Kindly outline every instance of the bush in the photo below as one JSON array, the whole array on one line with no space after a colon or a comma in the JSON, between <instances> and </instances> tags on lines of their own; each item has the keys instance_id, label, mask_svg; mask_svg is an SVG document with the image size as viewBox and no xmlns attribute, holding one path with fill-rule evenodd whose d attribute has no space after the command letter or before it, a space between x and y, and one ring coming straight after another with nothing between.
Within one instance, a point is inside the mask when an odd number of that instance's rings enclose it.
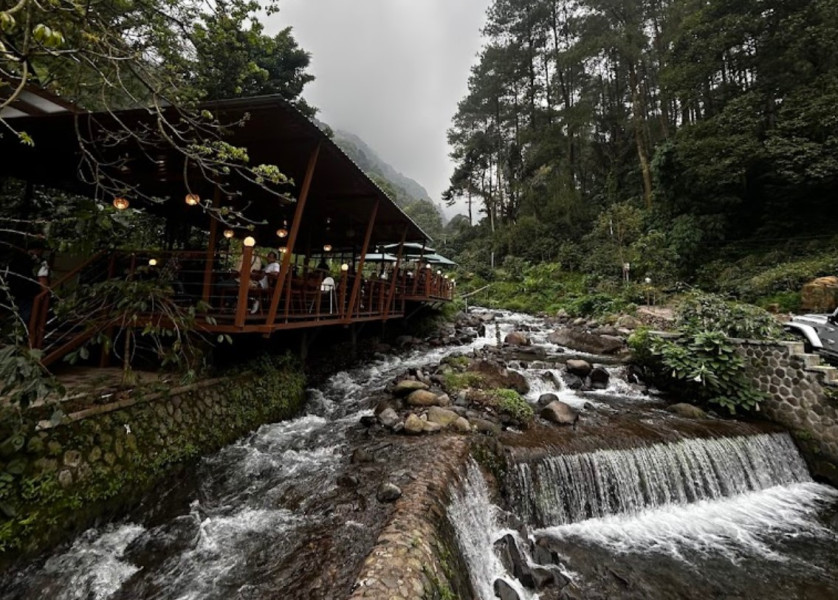
<instances>
[{"instance_id":1,"label":"bush","mask_svg":"<svg viewBox=\"0 0 838 600\"><path fill-rule=\"evenodd\" d=\"M534 418L534 411L527 401L515 390L507 389L494 389L489 394L494 399L495 408L500 412L508 415L518 422L524 424L531 422Z\"/></svg>"},{"instance_id":2,"label":"bush","mask_svg":"<svg viewBox=\"0 0 838 600\"><path fill-rule=\"evenodd\" d=\"M775 340L781 337L782 329L773 316L761 308L751 305L727 301L720 296L698 292L690 294L683 299L678 309L678 328L685 332L714 331L733 337L766 340Z\"/></svg>"}]
</instances>

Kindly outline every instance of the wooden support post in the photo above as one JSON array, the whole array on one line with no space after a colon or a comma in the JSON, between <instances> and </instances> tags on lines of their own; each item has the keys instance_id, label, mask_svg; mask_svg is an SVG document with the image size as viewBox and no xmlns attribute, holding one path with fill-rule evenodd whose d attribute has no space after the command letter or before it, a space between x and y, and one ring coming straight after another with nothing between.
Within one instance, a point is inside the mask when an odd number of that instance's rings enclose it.
<instances>
[{"instance_id":1,"label":"wooden support post","mask_svg":"<svg viewBox=\"0 0 838 600\"><path fill-rule=\"evenodd\" d=\"M209 303L212 289L213 269L218 237L218 220L214 217L210 211L210 234L206 257L202 296L203 302ZM220 205L220 190L217 185L214 192L213 208L217 209Z\"/></svg>"},{"instance_id":2,"label":"wooden support post","mask_svg":"<svg viewBox=\"0 0 838 600\"><path fill-rule=\"evenodd\" d=\"M253 248L250 246L243 246L242 263L240 271L238 297L235 316L235 326L240 328L244 326L244 322L248 305L248 294L250 286L251 271L252 267Z\"/></svg>"},{"instance_id":3,"label":"wooden support post","mask_svg":"<svg viewBox=\"0 0 838 600\"><path fill-rule=\"evenodd\" d=\"M405 227L398 249L397 258L392 276L392 278L385 308L385 320L389 317L395 294L397 280L401 263L403 252L403 247L405 242L408 229L409 228Z\"/></svg>"},{"instance_id":4,"label":"wooden support post","mask_svg":"<svg viewBox=\"0 0 838 600\"><path fill-rule=\"evenodd\" d=\"M349 307L349 313L347 318L351 318L355 310L356 304L359 300L359 292L363 278L362 276L365 257L367 253L379 206L379 200L376 198L369 220L359 260L359 264L355 276Z\"/></svg>"},{"instance_id":5,"label":"wooden support post","mask_svg":"<svg viewBox=\"0 0 838 600\"><path fill-rule=\"evenodd\" d=\"M310 156L299 196L297 202L293 219L286 246L287 250L283 255L280 270L272 297L267 317L266 324L269 328L274 324L281 296L290 268L290 260L293 253L308 196L314 171L320 151L319 143Z\"/></svg>"}]
</instances>

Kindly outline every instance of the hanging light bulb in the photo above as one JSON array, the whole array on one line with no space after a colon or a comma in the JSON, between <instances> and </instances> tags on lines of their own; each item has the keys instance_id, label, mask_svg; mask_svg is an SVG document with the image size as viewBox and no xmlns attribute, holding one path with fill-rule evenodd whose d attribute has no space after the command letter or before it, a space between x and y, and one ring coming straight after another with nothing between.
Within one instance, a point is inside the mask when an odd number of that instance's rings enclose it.
<instances>
[{"instance_id":1,"label":"hanging light bulb","mask_svg":"<svg viewBox=\"0 0 838 600\"><path fill-rule=\"evenodd\" d=\"M244 246L248 247L252 247L255 246L256 242L255 238L251 236L248 236L244 238L243 242Z\"/></svg>"},{"instance_id":2,"label":"hanging light bulb","mask_svg":"<svg viewBox=\"0 0 838 600\"><path fill-rule=\"evenodd\" d=\"M323 248L324 252L331 252L332 250L332 245L327 243L328 244L324 244Z\"/></svg>"},{"instance_id":3,"label":"hanging light bulb","mask_svg":"<svg viewBox=\"0 0 838 600\"><path fill-rule=\"evenodd\" d=\"M155 266L159 263L158 262L155 258L151 258L148 262L149 266Z\"/></svg>"},{"instance_id":4,"label":"hanging light bulb","mask_svg":"<svg viewBox=\"0 0 838 600\"><path fill-rule=\"evenodd\" d=\"M346 272L349 270L349 266L347 263L343 263L340 268L342 272Z\"/></svg>"},{"instance_id":5,"label":"hanging light bulb","mask_svg":"<svg viewBox=\"0 0 838 600\"><path fill-rule=\"evenodd\" d=\"M276 231L276 235L280 238L283 238L287 237L288 233L287 226L288 228L287 220L283 220L283 224L281 228Z\"/></svg>"},{"instance_id":6,"label":"hanging light bulb","mask_svg":"<svg viewBox=\"0 0 838 600\"><path fill-rule=\"evenodd\" d=\"M191 206L195 206L199 204L200 200L199 195L192 193L188 193L185 197L185 201L187 205Z\"/></svg>"},{"instance_id":7,"label":"hanging light bulb","mask_svg":"<svg viewBox=\"0 0 838 600\"><path fill-rule=\"evenodd\" d=\"M441 275L442 273L441 269L440 271L439 269L437 272L437 275Z\"/></svg>"},{"instance_id":8,"label":"hanging light bulb","mask_svg":"<svg viewBox=\"0 0 838 600\"><path fill-rule=\"evenodd\" d=\"M123 197L115 197L113 201L113 205L117 210L123 210L127 209L130 205L129 201Z\"/></svg>"},{"instance_id":9,"label":"hanging light bulb","mask_svg":"<svg viewBox=\"0 0 838 600\"><path fill-rule=\"evenodd\" d=\"M228 239L230 239L234 237L235 233L233 229L225 229L223 233L223 236Z\"/></svg>"},{"instance_id":10,"label":"hanging light bulb","mask_svg":"<svg viewBox=\"0 0 838 600\"><path fill-rule=\"evenodd\" d=\"M283 246L284 247L279 247L278 249L281 254L283 254L287 252L287 247Z\"/></svg>"}]
</instances>

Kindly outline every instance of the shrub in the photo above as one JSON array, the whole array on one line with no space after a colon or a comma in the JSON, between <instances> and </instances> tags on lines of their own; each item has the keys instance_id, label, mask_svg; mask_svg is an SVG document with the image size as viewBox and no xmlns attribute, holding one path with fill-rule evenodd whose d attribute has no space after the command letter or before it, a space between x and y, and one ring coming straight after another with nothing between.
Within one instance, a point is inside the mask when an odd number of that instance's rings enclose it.
<instances>
[{"instance_id":1,"label":"shrub","mask_svg":"<svg viewBox=\"0 0 838 600\"><path fill-rule=\"evenodd\" d=\"M726 301L720 295L700 293L689 294L682 301L678 310L678 328L685 332L712 331L720 332L728 336L763 340L780 339L783 330L773 316L761 308L751 305Z\"/></svg>"},{"instance_id":2,"label":"shrub","mask_svg":"<svg viewBox=\"0 0 838 600\"><path fill-rule=\"evenodd\" d=\"M490 396L493 398L496 409L500 412L506 414L520 423L525 424L532 421L534 417L534 411L527 401L515 390L507 389L495 389L490 392Z\"/></svg>"},{"instance_id":3,"label":"shrub","mask_svg":"<svg viewBox=\"0 0 838 600\"><path fill-rule=\"evenodd\" d=\"M753 387L746 377L744 361L729 338L721 331L691 330L677 338L669 339L649 335L647 330L641 330L629 337L629 344L635 353L635 361L648 370L654 381L662 387L686 396L692 400L717 404L727 409L733 415L737 408L748 410L758 410L758 404L765 396Z\"/></svg>"}]
</instances>

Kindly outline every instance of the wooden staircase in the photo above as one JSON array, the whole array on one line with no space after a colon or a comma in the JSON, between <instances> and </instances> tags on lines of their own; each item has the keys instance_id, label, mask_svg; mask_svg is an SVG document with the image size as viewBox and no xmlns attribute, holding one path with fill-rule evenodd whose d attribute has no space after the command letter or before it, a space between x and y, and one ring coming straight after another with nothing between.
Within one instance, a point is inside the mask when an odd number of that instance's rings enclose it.
<instances>
[{"instance_id":1,"label":"wooden staircase","mask_svg":"<svg viewBox=\"0 0 838 600\"><path fill-rule=\"evenodd\" d=\"M32 315L29 325L29 338L30 348L42 350L41 362L45 366L51 365L82 345L102 329L86 318L87 307L81 305L71 318L61 319L55 313L56 301L67 297L81 285L87 285L103 281L113 276L114 265L113 256L102 252L94 255L36 296L33 303Z\"/></svg>"}]
</instances>

